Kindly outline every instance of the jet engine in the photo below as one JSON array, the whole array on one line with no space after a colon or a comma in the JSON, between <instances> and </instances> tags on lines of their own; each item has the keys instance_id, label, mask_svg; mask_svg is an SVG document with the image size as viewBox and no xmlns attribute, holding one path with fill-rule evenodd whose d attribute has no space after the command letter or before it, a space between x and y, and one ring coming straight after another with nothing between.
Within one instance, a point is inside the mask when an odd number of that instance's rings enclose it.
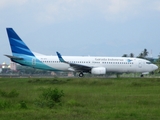
<instances>
[{"instance_id":1,"label":"jet engine","mask_svg":"<svg viewBox=\"0 0 160 120\"><path fill-rule=\"evenodd\" d=\"M95 67L97 68L92 68L91 70L91 74L100 75L106 74L106 68L104 67Z\"/></svg>"}]
</instances>

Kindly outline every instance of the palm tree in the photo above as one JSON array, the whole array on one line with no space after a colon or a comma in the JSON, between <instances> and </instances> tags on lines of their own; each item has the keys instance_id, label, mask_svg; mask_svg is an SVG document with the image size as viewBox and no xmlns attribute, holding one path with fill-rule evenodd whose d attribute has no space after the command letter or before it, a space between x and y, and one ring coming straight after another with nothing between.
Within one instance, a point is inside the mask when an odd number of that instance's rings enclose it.
<instances>
[{"instance_id":1,"label":"palm tree","mask_svg":"<svg viewBox=\"0 0 160 120\"><path fill-rule=\"evenodd\" d=\"M146 58L144 57L148 56L149 51L148 53L147 49L143 49L145 50L143 51L139 54L138 58Z\"/></svg>"},{"instance_id":2,"label":"palm tree","mask_svg":"<svg viewBox=\"0 0 160 120\"><path fill-rule=\"evenodd\" d=\"M148 52L149 53L146 48L145 50L144 48L143 55L144 57L148 56Z\"/></svg>"},{"instance_id":3,"label":"palm tree","mask_svg":"<svg viewBox=\"0 0 160 120\"><path fill-rule=\"evenodd\" d=\"M130 57L134 57L134 54L132 53L130 53Z\"/></svg>"},{"instance_id":4,"label":"palm tree","mask_svg":"<svg viewBox=\"0 0 160 120\"><path fill-rule=\"evenodd\" d=\"M136 57L140 58L144 58L143 53L140 53L139 56Z\"/></svg>"}]
</instances>

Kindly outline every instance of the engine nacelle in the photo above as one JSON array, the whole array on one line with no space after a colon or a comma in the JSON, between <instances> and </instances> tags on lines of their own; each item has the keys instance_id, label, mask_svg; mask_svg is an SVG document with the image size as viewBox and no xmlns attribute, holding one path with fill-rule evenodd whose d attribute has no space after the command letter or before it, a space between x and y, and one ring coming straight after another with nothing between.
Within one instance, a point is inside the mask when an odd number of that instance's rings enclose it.
<instances>
[{"instance_id":1,"label":"engine nacelle","mask_svg":"<svg viewBox=\"0 0 160 120\"><path fill-rule=\"evenodd\" d=\"M103 75L106 74L106 68L102 67L95 67L97 68L92 68L91 70L91 74L99 75Z\"/></svg>"}]
</instances>

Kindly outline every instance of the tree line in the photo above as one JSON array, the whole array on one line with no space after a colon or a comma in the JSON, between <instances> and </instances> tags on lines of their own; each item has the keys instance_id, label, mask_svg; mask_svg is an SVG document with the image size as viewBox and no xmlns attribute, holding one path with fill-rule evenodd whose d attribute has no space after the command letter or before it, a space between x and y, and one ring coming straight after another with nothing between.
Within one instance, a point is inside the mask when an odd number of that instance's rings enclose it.
<instances>
[{"instance_id":1,"label":"tree line","mask_svg":"<svg viewBox=\"0 0 160 120\"><path fill-rule=\"evenodd\" d=\"M148 53L147 49L145 49L136 57L139 58L144 58L148 56L149 52ZM134 57L136 56L132 53L128 54L123 54L122 58L123 57Z\"/></svg>"}]
</instances>

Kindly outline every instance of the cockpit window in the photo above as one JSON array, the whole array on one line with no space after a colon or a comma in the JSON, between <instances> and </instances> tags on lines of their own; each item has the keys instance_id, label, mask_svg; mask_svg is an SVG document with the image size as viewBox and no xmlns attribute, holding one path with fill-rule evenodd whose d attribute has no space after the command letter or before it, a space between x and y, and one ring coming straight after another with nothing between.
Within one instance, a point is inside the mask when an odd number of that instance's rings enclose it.
<instances>
[{"instance_id":1,"label":"cockpit window","mask_svg":"<svg viewBox=\"0 0 160 120\"><path fill-rule=\"evenodd\" d=\"M151 62L146 62L146 64L151 64Z\"/></svg>"}]
</instances>

